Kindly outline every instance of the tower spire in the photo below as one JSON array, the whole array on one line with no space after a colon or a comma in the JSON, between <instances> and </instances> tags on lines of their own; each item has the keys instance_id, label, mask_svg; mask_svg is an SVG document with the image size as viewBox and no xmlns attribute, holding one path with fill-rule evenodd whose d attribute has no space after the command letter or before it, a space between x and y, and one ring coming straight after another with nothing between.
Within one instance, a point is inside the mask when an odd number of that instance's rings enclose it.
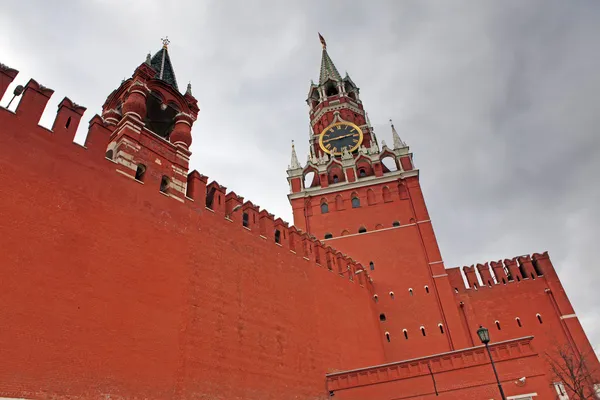
<instances>
[{"instance_id":1,"label":"tower spire","mask_svg":"<svg viewBox=\"0 0 600 400\"><path fill-rule=\"evenodd\" d=\"M321 65L320 74L319 85L323 84L329 79L337 81L341 81L342 79L338 71L333 62L327 53L326 44L325 40L319 32L319 37L323 48Z\"/></svg>"},{"instance_id":2,"label":"tower spire","mask_svg":"<svg viewBox=\"0 0 600 400\"><path fill-rule=\"evenodd\" d=\"M292 149L291 160L289 168L290 170L302 168L298 160L297 155L295 149L294 141L292 139Z\"/></svg>"},{"instance_id":3,"label":"tower spire","mask_svg":"<svg viewBox=\"0 0 600 400\"><path fill-rule=\"evenodd\" d=\"M406 147L406 144L402 141L397 132L394 126L392 119L390 119L391 129L392 129L393 143L393 147L394 149L398 149L404 147Z\"/></svg>"},{"instance_id":4,"label":"tower spire","mask_svg":"<svg viewBox=\"0 0 600 400\"><path fill-rule=\"evenodd\" d=\"M177 91L178 89L177 82L172 64L170 58L168 51L168 45L170 44L170 40L166 37L166 38L161 39L162 43L162 47L150 60L150 64L157 72L155 78L159 79L174 87Z\"/></svg>"}]
</instances>

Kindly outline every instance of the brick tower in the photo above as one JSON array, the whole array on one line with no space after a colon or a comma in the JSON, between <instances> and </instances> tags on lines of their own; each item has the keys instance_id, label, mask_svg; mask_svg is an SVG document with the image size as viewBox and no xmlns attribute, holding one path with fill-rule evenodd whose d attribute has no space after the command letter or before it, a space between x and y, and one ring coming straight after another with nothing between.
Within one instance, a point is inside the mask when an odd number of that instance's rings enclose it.
<instances>
[{"instance_id":1,"label":"brick tower","mask_svg":"<svg viewBox=\"0 0 600 400\"><path fill-rule=\"evenodd\" d=\"M154 56L148 55L146 61L137 67L132 77L122 82L119 88L110 94L103 106L102 117L107 124L114 127L105 157L117 162L119 171L139 181L159 187L161 192L173 198L183 201L186 191L190 152L189 148L192 142L191 129L199 111L196 100L191 93L190 83L184 95L179 92L175 75L168 51L169 40L164 38L162 47Z\"/></svg>"},{"instance_id":2,"label":"brick tower","mask_svg":"<svg viewBox=\"0 0 600 400\"><path fill-rule=\"evenodd\" d=\"M295 225L340 250L349 253L364 265L369 266L376 291L374 298L380 319L381 337L386 339L386 356L389 361L421 356L467 347L466 334L453 298L453 290L448 280L419 182L419 172L414 166L409 147L403 142L392 124L393 145L388 147L383 140L380 147L359 96L359 90L349 76L342 78L329 55L322 36L323 49L319 82L311 84L308 96L310 124L310 154L306 165L302 168L293 147L291 163L287 172L291 190L289 198L292 205Z\"/></svg>"}]
</instances>

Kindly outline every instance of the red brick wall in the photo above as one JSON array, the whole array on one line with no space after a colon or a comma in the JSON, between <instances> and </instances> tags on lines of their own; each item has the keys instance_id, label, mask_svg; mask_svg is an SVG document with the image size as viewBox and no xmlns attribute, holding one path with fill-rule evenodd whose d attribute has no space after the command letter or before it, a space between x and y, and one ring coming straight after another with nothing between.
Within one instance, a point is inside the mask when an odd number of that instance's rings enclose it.
<instances>
[{"instance_id":1,"label":"red brick wall","mask_svg":"<svg viewBox=\"0 0 600 400\"><path fill-rule=\"evenodd\" d=\"M377 320L369 289L329 271L274 243L272 236L264 240L256 230L243 229L239 220L227 222L222 215L205 210L203 202L183 204L160 193L157 181L149 180L144 185L116 172L116 165L94 150L54 139L53 134L0 108L0 246L2 278L0 292L0 396L96 398L104 394L112 397L171 398L178 394L188 398L250 399L315 398L324 393L324 373L380 363L384 360Z\"/></svg>"}]
</instances>

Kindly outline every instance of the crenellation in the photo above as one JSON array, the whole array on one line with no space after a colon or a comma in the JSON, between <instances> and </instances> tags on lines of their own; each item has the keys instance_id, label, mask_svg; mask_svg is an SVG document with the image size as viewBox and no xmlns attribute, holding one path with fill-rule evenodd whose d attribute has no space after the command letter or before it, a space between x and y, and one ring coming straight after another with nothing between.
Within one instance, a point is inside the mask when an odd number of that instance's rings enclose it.
<instances>
[{"instance_id":1,"label":"crenellation","mask_svg":"<svg viewBox=\"0 0 600 400\"><path fill-rule=\"evenodd\" d=\"M476 266L478 272L482 282L484 286L493 287L491 286L495 283L493 278L490 272L490 267L488 262L487 262L483 264L478 263Z\"/></svg>"},{"instance_id":2,"label":"crenellation","mask_svg":"<svg viewBox=\"0 0 600 400\"><path fill-rule=\"evenodd\" d=\"M38 126L42 115L51 96L53 95L54 91L41 85L33 79L30 79L26 85L20 101L15 113L18 117L22 119L23 123Z\"/></svg>"},{"instance_id":3,"label":"crenellation","mask_svg":"<svg viewBox=\"0 0 600 400\"><path fill-rule=\"evenodd\" d=\"M504 264L510 275L513 279L519 282L523 278L517 264L516 257L515 257L511 259L506 259L504 260Z\"/></svg>"},{"instance_id":4,"label":"crenellation","mask_svg":"<svg viewBox=\"0 0 600 400\"><path fill-rule=\"evenodd\" d=\"M464 266L463 269L465 275L468 283L469 287L474 289L478 289L480 285L475 271L475 268L472 264L471 266Z\"/></svg>"},{"instance_id":5,"label":"crenellation","mask_svg":"<svg viewBox=\"0 0 600 400\"><path fill-rule=\"evenodd\" d=\"M225 203L226 187L222 186L215 181L213 181L206 186L206 207L219 214L225 215Z\"/></svg>"},{"instance_id":6,"label":"crenellation","mask_svg":"<svg viewBox=\"0 0 600 400\"><path fill-rule=\"evenodd\" d=\"M517 261L521 270L525 277L533 279L536 279L536 272L534 267L532 263L532 260L530 255L525 255L517 258Z\"/></svg>"},{"instance_id":7,"label":"crenellation","mask_svg":"<svg viewBox=\"0 0 600 400\"><path fill-rule=\"evenodd\" d=\"M57 136L58 139L67 142L72 142L74 138L81 119L86 109L86 108L74 103L67 97L65 97L58 106L58 111L53 124L52 129L53 133Z\"/></svg>"},{"instance_id":8,"label":"crenellation","mask_svg":"<svg viewBox=\"0 0 600 400\"><path fill-rule=\"evenodd\" d=\"M462 293L464 289L474 289L476 282L478 290L482 287L479 282L478 274L485 287L493 288L509 284L515 282L521 282L545 277L545 271L553 272L553 268L549 262L549 257L547 252L530 255L523 255L508 259L479 263L474 266L466 266L458 268L450 268L446 269L453 287ZM465 283L460 276L461 269L465 275L467 282Z\"/></svg>"},{"instance_id":9,"label":"crenellation","mask_svg":"<svg viewBox=\"0 0 600 400\"><path fill-rule=\"evenodd\" d=\"M191 199L198 203L197 207L205 208L206 198L206 185L208 178L197 171L194 170L188 174L187 181L186 196Z\"/></svg>"},{"instance_id":10,"label":"crenellation","mask_svg":"<svg viewBox=\"0 0 600 400\"><path fill-rule=\"evenodd\" d=\"M89 122L88 133L85 139L85 148L90 152L90 157L97 157L100 155L105 155L109 142L112 131L106 124L100 116L96 114Z\"/></svg>"},{"instance_id":11,"label":"crenellation","mask_svg":"<svg viewBox=\"0 0 600 400\"><path fill-rule=\"evenodd\" d=\"M20 72L1 63L0 64L0 98L1 100L10 85L18 74Z\"/></svg>"}]
</instances>

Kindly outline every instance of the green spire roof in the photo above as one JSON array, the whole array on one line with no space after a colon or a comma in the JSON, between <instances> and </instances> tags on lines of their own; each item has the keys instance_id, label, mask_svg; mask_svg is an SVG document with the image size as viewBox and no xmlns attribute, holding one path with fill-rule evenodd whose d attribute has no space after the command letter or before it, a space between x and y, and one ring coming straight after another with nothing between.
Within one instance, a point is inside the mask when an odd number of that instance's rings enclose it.
<instances>
[{"instance_id":1,"label":"green spire roof","mask_svg":"<svg viewBox=\"0 0 600 400\"><path fill-rule=\"evenodd\" d=\"M341 81L342 79L338 71L333 62L329 56L324 45L323 47L322 58L319 83L320 85L324 84L327 80L331 79L337 81Z\"/></svg>"},{"instance_id":2,"label":"green spire roof","mask_svg":"<svg viewBox=\"0 0 600 400\"><path fill-rule=\"evenodd\" d=\"M155 78L162 80L173 87L178 90L177 82L171 61L169 55L167 47L167 43L165 43L161 49L150 60L150 64L157 72Z\"/></svg>"}]
</instances>

